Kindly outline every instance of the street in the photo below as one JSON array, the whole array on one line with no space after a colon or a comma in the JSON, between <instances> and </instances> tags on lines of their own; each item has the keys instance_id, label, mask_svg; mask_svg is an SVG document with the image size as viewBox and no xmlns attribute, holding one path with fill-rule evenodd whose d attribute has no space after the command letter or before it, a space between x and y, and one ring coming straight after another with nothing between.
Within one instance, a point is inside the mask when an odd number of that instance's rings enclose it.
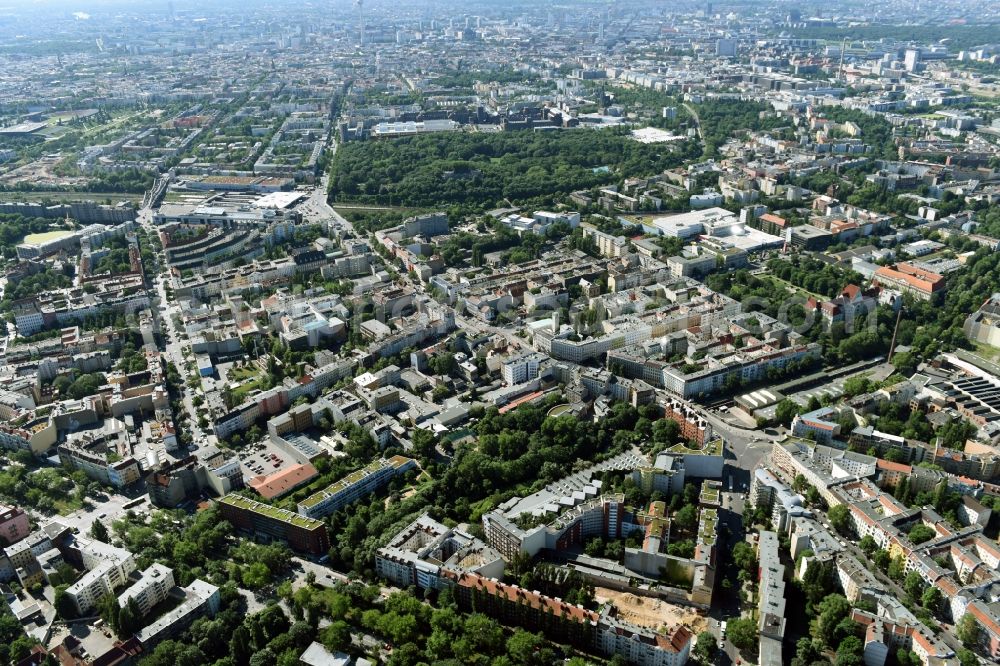
<instances>
[{"instance_id":1,"label":"street","mask_svg":"<svg viewBox=\"0 0 1000 666\"><path fill-rule=\"evenodd\" d=\"M185 369L184 343L186 336L174 320L181 313L178 304L168 302L166 295L166 285L169 278L162 274L166 272L162 266L160 274L155 276L153 285L156 291L156 301L152 311L159 324L158 328L168 341L163 352L168 362L173 363L183 378L186 374ZM197 423L196 410L192 402L195 391L184 382L180 387L185 414L174 414L174 422L183 423L184 428L191 434L191 441L196 444L209 444L215 442L214 434L206 433ZM152 221L152 210L147 207L139 211L139 223L149 233L156 235L158 231Z\"/></svg>"}]
</instances>

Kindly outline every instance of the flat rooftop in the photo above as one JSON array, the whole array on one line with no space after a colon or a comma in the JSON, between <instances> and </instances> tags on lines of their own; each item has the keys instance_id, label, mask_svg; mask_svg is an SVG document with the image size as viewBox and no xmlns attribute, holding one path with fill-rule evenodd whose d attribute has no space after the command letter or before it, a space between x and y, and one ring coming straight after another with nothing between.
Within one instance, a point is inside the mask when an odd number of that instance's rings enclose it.
<instances>
[{"instance_id":1,"label":"flat rooftop","mask_svg":"<svg viewBox=\"0 0 1000 666\"><path fill-rule=\"evenodd\" d=\"M230 494L217 501L221 503L257 513L276 520L294 525L301 528L310 530L320 528L324 525L321 521L312 519L291 511L281 509L235 494Z\"/></svg>"}]
</instances>

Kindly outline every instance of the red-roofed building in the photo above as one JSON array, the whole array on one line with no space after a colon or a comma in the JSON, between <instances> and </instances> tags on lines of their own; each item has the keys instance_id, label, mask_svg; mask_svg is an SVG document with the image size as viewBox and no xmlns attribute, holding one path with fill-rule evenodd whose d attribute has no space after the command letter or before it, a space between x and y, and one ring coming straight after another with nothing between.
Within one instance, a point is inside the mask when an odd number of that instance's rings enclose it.
<instances>
[{"instance_id":1,"label":"red-roofed building","mask_svg":"<svg viewBox=\"0 0 1000 666\"><path fill-rule=\"evenodd\" d=\"M886 266L878 268L874 275L874 280L877 284L887 286L910 294L917 298L929 301L936 294L945 292L945 276L925 270L904 262L901 262L895 266Z\"/></svg>"},{"instance_id":2,"label":"red-roofed building","mask_svg":"<svg viewBox=\"0 0 1000 666\"><path fill-rule=\"evenodd\" d=\"M263 475L257 476L250 480L249 485L265 499L270 500L279 498L308 483L318 476L318 472L311 463L305 463L292 466L269 475Z\"/></svg>"},{"instance_id":3,"label":"red-roofed building","mask_svg":"<svg viewBox=\"0 0 1000 666\"><path fill-rule=\"evenodd\" d=\"M631 664L642 666L684 666L688 659L693 633L685 626L676 626L664 634L617 619L611 606L599 613L528 590L474 574L443 571L443 575L454 582L455 598L462 610L486 614L504 624L524 627L532 631L541 631L549 640L569 644L582 649L595 650L606 655L621 655Z\"/></svg>"},{"instance_id":4,"label":"red-roofed building","mask_svg":"<svg viewBox=\"0 0 1000 666\"><path fill-rule=\"evenodd\" d=\"M996 658L1000 657L1000 625L997 620L989 610L981 601L977 600L969 604L966 611L972 615L983 630L981 633L980 642L983 647L987 649L990 656Z\"/></svg>"},{"instance_id":5,"label":"red-roofed building","mask_svg":"<svg viewBox=\"0 0 1000 666\"><path fill-rule=\"evenodd\" d=\"M908 478L912 471L912 467L909 465L893 462L887 460L879 459L877 463L877 475L876 479L878 486L884 488L888 487L895 488L903 478Z\"/></svg>"},{"instance_id":6,"label":"red-roofed building","mask_svg":"<svg viewBox=\"0 0 1000 666\"><path fill-rule=\"evenodd\" d=\"M760 225L760 230L770 234L781 236L788 227L788 221L784 218L772 213L765 213L758 218Z\"/></svg>"},{"instance_id":7,"label":"red-roofed building","mask_svg":"<svg viewBox=\"0 0 1000 666\"><path fill-rule=\"evenodd\" d=\"M832 324L840 322L848 326L858 318L877 308L879 289L864 290L856 285L850 284L845 287L837 297L825 302L819 302L813 298L809 298L804 306L807 312L811 312L821 315L825 327L829 328Z\"/></svg>"}]
</instances>

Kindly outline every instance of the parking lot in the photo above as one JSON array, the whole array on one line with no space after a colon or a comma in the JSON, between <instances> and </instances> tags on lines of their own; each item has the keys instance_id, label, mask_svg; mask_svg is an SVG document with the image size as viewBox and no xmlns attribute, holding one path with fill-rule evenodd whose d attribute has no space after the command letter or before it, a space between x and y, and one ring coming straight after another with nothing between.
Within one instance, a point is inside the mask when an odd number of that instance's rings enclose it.
<instances>
[{"instance_id":1,"label":"parking lot","mask_svg":"<svg viewBox=\"0 0 1000 666\"><path fill-rule=\"evenodd\" d=\"M104 654L114 646L115 638L107 627L95 627L93 623L77 621L67 626L56 625L53 629L53 633L48 645L61 644L66 637L71 636L80 642L85 652L84 657L100 655Z\"/></svg>"},{"instance_id":2,"label":"parking lot","mask_svg":"<svg viewBox=\"0 0 1000 666\"><path fill-rule=\"evenodd\" d=\"M250 479L257 476L267 476L275 473L297 464L296 460L268 439L248 445L239 451L238 456L244 471L245 478Z\"/></svg>"}]
</instances>

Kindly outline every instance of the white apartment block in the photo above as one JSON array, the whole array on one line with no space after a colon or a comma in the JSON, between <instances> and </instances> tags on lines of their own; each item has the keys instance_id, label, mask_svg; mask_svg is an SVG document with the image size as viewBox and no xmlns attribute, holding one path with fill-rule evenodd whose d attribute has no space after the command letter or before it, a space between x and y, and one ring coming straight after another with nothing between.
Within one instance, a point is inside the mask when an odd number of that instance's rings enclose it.
<instances>
[{"instance_id":1,"label":"white apartment block","mask_svg":"<svg viewBox=\"0 0 1000 666\"><path fill-rule=\"evenodd\" d=\"M86 573L66 590L66 594L71 598L76 607L78 613L82 615L91 610L103 596L112 594L114 590L123 585L136 567L132 553L124 549L97 541L77 538L76 547L80 552Z\"/></svg>"},{"instance_id":2,"label":"white apartment block","mask_svg":"<svg viewBox=\"0 0 1000 666\"><path fill-rule=\"evenodd\" d=\"M118 597L118 606L124 608L132 598L136 600L142 616L147 615L153 607L165 600L175 583L172 569L157 563L155 563L141 573L140 579Z\"/></svg>"},{"instance_id":3,"label":"white apartment block","mask_svg":"<svg viewBox=\"0 0 1000 666\"><path fill-rule=\"evenodd\" d=\"M219 587L196 578L188 587L182 589L184 593L184 602L140 631L136 636L146 650L150 650L161 641L174 637L187 628L197 619L204 616L213 617L218 613L221 603Z\"/></svg>"},{"instance_id":4,"label":"white apartment block","mask_svg":"<svg viewBox=\"0 0 1000 666\"><path fill-rule=\"evenodd\" d=\"M501 369L502 377L505 383L509 386L523 383L537 378L540 365L544 358L541 354L531 353L526 353L507 360L503 365Z\"/></svg>"}]
</instances>

